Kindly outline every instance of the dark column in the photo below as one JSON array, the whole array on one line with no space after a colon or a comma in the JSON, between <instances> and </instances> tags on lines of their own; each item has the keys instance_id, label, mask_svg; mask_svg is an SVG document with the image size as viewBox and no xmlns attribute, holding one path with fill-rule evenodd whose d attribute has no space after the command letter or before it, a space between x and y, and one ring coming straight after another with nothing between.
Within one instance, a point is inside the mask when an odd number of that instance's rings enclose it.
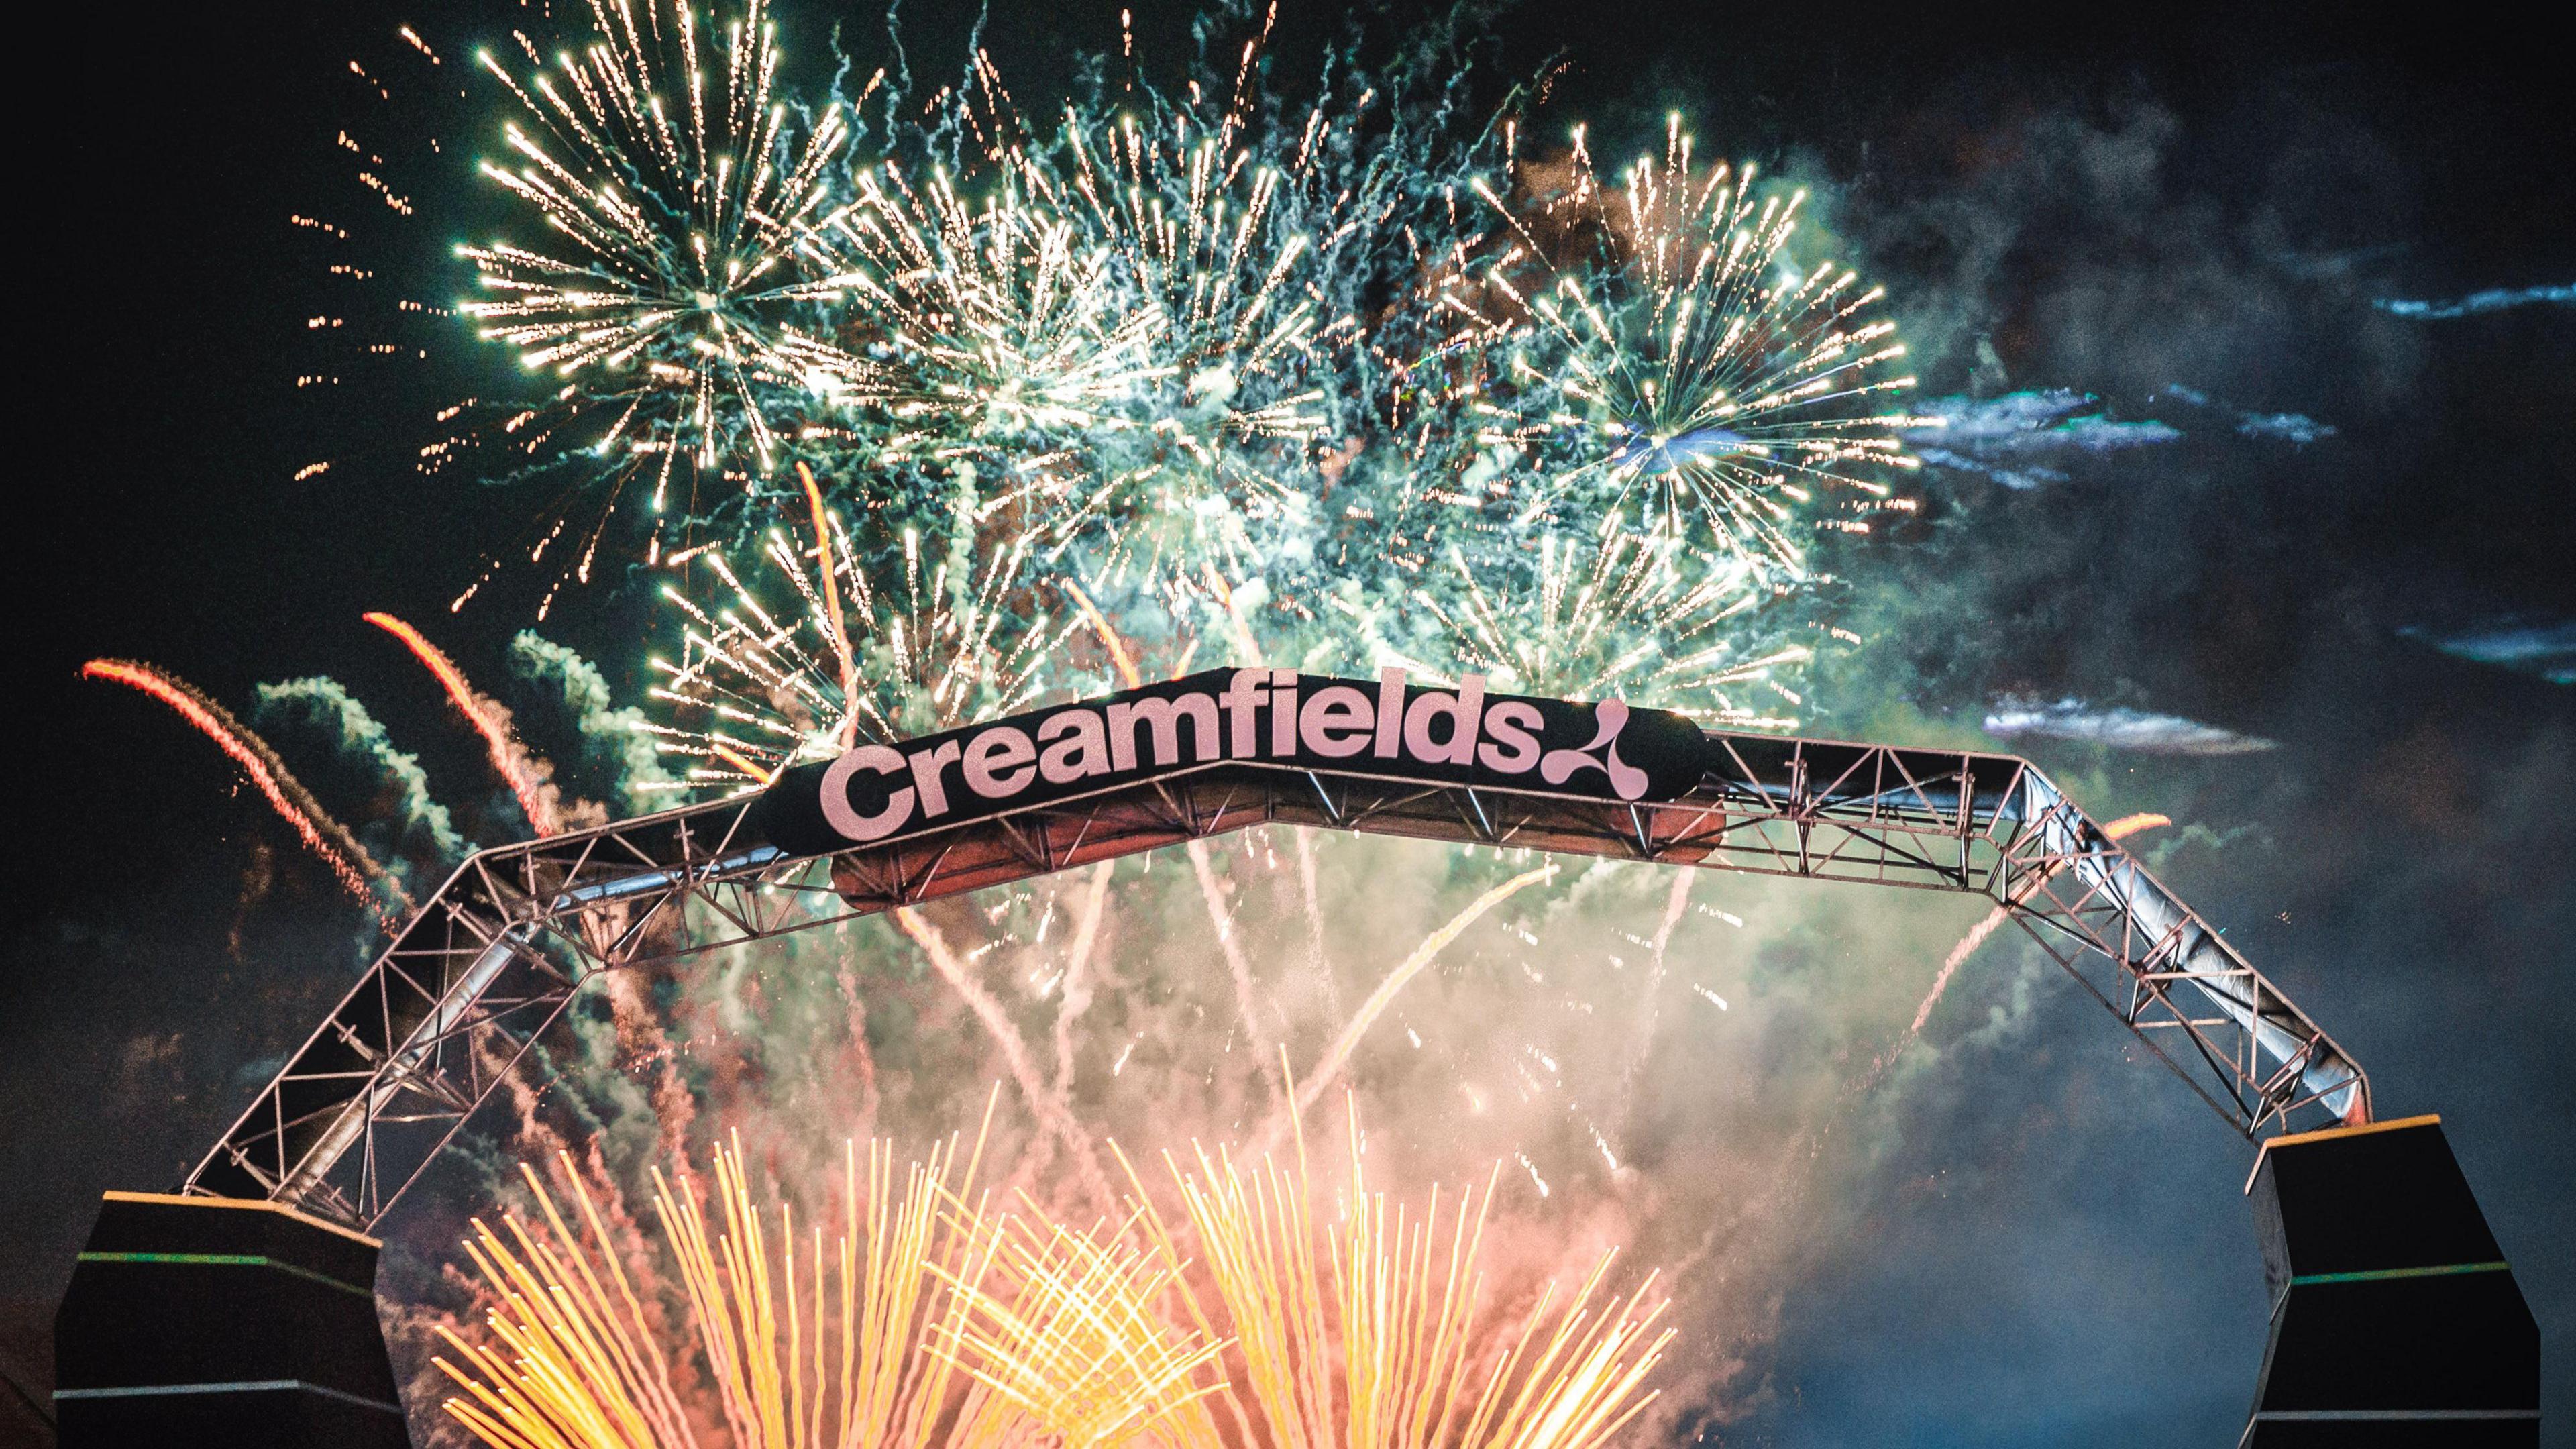
<instances>
[{"instance_id":1,"label":"dark column","mask_svg":"<svg viewBox=\"0 0 2576 1449\"><path fill-rule=\"evenodd\" d=\"M2244 1449L2300 1449L2304 1446L2536 1446L2539 1441L2539 1335L2535 1321L2440 1129L2437 1116L2279 1137L2265 1144L2248 1187L2262 1241L2272 1305L2270 1336Z\"/></svg>"},{"instance_id":2,"label":"dark column","mask_svg":"<svg viewBox=\"0 0 2576 1449\"><path fill-rule=\"evenodd\" d=\"M63 1449L153 1444L288 1449L407 1449L408 1439L373 1298L379 1242L281 1206L223 1199L108 1192L57 1317L55 1405Z\"/></svg>"}]
</instances>

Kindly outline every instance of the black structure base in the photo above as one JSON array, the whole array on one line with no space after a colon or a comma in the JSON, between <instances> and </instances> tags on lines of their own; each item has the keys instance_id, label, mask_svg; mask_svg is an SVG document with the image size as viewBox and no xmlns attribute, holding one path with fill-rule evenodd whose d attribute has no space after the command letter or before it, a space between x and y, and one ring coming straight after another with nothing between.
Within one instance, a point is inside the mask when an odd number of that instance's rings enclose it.
<instances>
[{"instance_id":1,"label":"black structure base","mask_svg":"<svg viewBox=\"0 0 2576 1449\"><path fill-rule=\"evenodd\" d=\"M2539 1336L2537 1326L2434 1116L2424 1117L2275 1138L2264 1146L2249 1188L2262 1240L2272 1307L2270 1335L2253 1412L2239 1449L2300 1449L2304 1446L2536 1446L2539 1441Z\"/></svg>"},{"instance_id":2,"label":"black structure base","mask_svg":"<svg viewBox=\"0 0 2576 1449\"><path fill-rule=\"evenodd\" d=\"M57 1317L55 1407L62 1449L167 1443L218 1449L408 1449L409 1441L373 1299L378 1242L275 1204L108 1192Z\"/></svg>"}]
</instances>

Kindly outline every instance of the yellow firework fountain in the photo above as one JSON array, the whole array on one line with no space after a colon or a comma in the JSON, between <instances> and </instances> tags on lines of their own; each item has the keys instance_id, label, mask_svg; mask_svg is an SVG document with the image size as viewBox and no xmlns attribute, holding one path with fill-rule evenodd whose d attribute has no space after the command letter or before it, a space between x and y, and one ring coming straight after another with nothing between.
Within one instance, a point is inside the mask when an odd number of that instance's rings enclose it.
<instances>
[{"instance_id":1,"label":"yellow firework fountain","mask_svg":"<svg viewBox=\"0 0 2576 1449\"><path fill-rule=\"evenodd\" d=\"M898 1176L886 1143L848 1150L839 1223L799 1230L788 1207L757 1204L738 1145L714 1154L711 1192L655 1174L653 1203L676 1290L664 1294L623 1263L597 1197L563 1161L579 1229L532 1171L537 1218L478 1224L466 1247L490 1301L480 1338L441 1330L455 1356L438 1362L461 1388L446 1408L484 1443L506 1449L822 1449L1167 1446L1171 1449L1589 1449L1611 1442L1655 1396L1647 1385L1668 1339L1651 1278L1622 1299L1603 1291L1616 1253L1603 1254L1567 1293L1553 1281L1514 1306L1496 1307L1481 1260L1493 1186L1406 1203L1367 1185L1353 1113L1347 1191L1318 1187L1300 1136L1294 1162L1242 1163L1225 1149L1164 1157L1177 1212L1166 1214L1123 1154L1131 1195L1123 1213L1078 1228L1057 1220L1026 1192L999 1209L973 1187L982 1140L962 1155L954 1139Z\"/></svg>"}]
</instances>

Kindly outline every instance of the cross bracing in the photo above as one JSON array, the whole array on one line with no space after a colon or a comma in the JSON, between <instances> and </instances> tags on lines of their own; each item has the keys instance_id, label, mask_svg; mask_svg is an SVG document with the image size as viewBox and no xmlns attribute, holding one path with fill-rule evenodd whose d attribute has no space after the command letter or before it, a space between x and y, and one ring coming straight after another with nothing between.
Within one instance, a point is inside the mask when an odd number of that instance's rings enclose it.
<instances>
[{"instance_id":1,"label":"cross bracing","mask_svg":"<svg viewBox=\"0 0 2576 1449\"><path fill-rule=\"evenodd\" d=\"M2028 762L2009 756L1709 732L1701 782L1673 801L1624 803L1539 789L1449 783L1251 759L1176 766L1074 798L904 834L825 856L789 856L756 837L743 797L474 853L431 896L185 1181L187 1192L284 1202L364 1228L379 1221L589 984L607 972L683 958L1264 823L1325 828L1742 872L1973 893L1993 900L2221 1116L2248 1138L2370 1116L2368 1079L2330 1037Z\"/></svg>"}]
</instances>

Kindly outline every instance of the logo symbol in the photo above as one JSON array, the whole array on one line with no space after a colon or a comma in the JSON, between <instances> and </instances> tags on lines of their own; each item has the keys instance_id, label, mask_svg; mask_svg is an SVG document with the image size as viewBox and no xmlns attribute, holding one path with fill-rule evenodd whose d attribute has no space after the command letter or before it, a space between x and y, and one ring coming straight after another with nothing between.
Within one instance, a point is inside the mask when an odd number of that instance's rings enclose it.
<instances>
[{"instance_id":1,"label":"logo symbol","mask_svg":"<svg viewBox=\"0 0 2576 1449\"><path fill-rule=\"evenodd\" d=\"M1604 771L1615 794L1623 800L1635 800L1644 796L1650 782L1646 772L1619 759L1615 741L1630 719L1629 707L1620 699L1603 700L1594 707L1598 728L1595 738L1580 750L1561 748L1548 751L1540 763L1541 776L1550 785L1561 785L1584 768Z\"/></svg>"}]
</instances>

